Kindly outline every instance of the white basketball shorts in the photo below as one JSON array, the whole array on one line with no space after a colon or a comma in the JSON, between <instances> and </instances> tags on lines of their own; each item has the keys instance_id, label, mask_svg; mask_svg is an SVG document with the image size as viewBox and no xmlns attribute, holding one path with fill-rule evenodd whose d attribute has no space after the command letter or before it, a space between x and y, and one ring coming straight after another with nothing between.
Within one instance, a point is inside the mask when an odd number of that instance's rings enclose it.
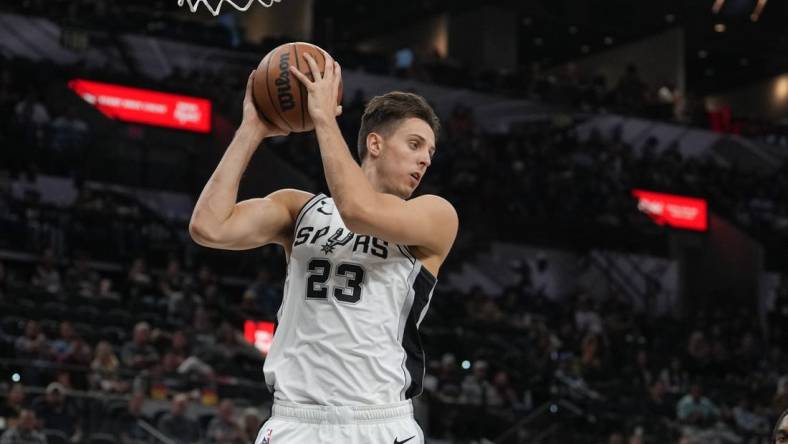
<instances>
[{"instance_id":1,"label":"white basketball shorts","mask_svg":"<svg viewBox=\"0 0 788 444\"><path fill-rule=\"evenodd\" d=\"M384 405L370 406L323 406L299 404L275 400L272 410L272 416L260 429L255 444L425 444L423 433L413 416L413 408L410 401Z\"/></svg>"}]
</instances>

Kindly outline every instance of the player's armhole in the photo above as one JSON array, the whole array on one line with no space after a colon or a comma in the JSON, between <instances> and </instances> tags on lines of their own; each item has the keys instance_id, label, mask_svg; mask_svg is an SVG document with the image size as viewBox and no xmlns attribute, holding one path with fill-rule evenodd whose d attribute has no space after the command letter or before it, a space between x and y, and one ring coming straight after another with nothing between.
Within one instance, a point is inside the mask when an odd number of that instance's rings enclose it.
<instances>
[{"instance_id":1,"label":"player's armhole","mask_svg":"<svg viewBox=\"0 0 788 444\"><path fill-rule=\"evenodd\" d=\"M293 232L293 239L295 239L299 226L305 214L326 196L322 193L318 193L313 196L307 200L297 214L294 225Z\"/></svg>"}]
</instances>

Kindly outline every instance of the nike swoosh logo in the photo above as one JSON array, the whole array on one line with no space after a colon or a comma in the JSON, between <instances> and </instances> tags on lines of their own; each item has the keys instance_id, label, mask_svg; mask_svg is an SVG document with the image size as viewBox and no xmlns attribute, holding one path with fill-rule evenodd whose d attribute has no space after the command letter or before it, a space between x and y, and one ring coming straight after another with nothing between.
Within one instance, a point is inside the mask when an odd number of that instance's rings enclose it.
<instances>
[{"instance_id":1,"label":"nike swoosh logo","mask_svg":"<svg viewBox=\"0 0 788 444\"><path fill-rule=\"evenodd\" d=\"M399 441L396 437L394 443L395 444L403 444L409 441L415 437L415 435L414 435L402 441Z\"/></svg>"}]
</instances>

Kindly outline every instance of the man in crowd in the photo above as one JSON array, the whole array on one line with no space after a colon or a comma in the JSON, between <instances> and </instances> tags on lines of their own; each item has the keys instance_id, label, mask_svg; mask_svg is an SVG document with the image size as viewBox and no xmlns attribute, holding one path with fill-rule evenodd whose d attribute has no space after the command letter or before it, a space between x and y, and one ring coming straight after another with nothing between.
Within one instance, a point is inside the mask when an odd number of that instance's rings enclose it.
<instances>
[{"instance_id":1,"label":"man in crowd","mask_svg":"<svg viewBox=\"0 0 788 444\"><path fill-rule=\"evenodd\" d=\"M220 403L217 414L210 422L207 431L207 441L212 444L240 444L244 443L242 430L236 422L234 416L235 408L233 403L230 399L225 399Z\"/></svg>"},{"instance_id":2,"label":"man in crowd","mask_svg":"<svg viewBox=\"0 0 788 444\"><path fill-rule=\"evenodd\" d=\"M172 440L179 444L187 444L196 442L200 440L200 431L198 423L185 415L188 408L188 397L184 394L178 394L172 400L170 413L165 414L159 421L158 425L158 429Z\"/></svg>"},{"instance_id":3,"label":"man in crowd","mask_svg":"<svg viewBox=\"0 0 788 444\"><path fill-rule=\"evenodd\" d=\"M42 433L36 430L36 415L34 411L27 409L22 409L19 415L19 419L16 425L5 432L0 439L0 444L47 444L47 439Z\"/></svg>"},{"instance_id":4,"label":"man in crowd","mask_svg":"<svg viewBox=\"0 0 788 444\"><path fill-rule=\"evenodd\" d=\"M123 347L121 354L121 358L124 365L132 369L139 370L148 368L154 365L160 360L157 351L149 344L150 330L150 326L145 322L138 322L134 328L132 341L126 343Z\"/></svg>"},{"instance_id":5,"label":"man in crowd","mask_svg":"<svg viewBox=\"0 0 788 444\"><path fill-rule=\"evenodd\" d=\"M47 386L45 395L34 402L34 408L37 415L43 423L44 428L49 429L57 430L64 433L68 437L78 441L81 435L81 430L80 419L75 407L65 396L65 388L61 383L53 382Z\"/></svg>"}]
</instances>

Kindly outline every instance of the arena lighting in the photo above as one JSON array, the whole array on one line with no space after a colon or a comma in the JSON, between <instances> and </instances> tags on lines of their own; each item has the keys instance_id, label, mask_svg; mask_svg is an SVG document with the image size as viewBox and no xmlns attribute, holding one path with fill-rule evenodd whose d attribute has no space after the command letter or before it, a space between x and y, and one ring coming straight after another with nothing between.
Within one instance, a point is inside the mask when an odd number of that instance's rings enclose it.
<instances>
[{"instance_id":1,"label":"arena lighting","mask_svg":"<svg viewBox=\"0 0 788 444\"><path fill-rule=\"evenodd\" d=\"M265 355L267 355L270 349L274 334L274 322L260 321L246 320L244 324L244 336L247 341L258 349Z\"/></svg>"},{"instance_id":2,"label":"arena lighting","mask_svg":"<svg viewBox=\"0 0 788 444\"><path fill-rule=\"evenodd\" d=\"M211 131L211 101L204 99L124 86L79 79L75 79L68 82L69 87L87 102L95 107L107 117L124 121L205 133Z\"/></svg>"},{"instance_id":3,"label":"arena lighting","mask_svg":"<svg viewBox=\"0 0 788 444\"><path fill-rule=\"evenodd\" d=\"M706 231L708 227L708 219L707 202L703 199L660 193L649 191L633 189L631 194L638 199L638 209L648 215L657 225L666 225L676 228L697 231Z\"/></svg>"}]
</instances>

